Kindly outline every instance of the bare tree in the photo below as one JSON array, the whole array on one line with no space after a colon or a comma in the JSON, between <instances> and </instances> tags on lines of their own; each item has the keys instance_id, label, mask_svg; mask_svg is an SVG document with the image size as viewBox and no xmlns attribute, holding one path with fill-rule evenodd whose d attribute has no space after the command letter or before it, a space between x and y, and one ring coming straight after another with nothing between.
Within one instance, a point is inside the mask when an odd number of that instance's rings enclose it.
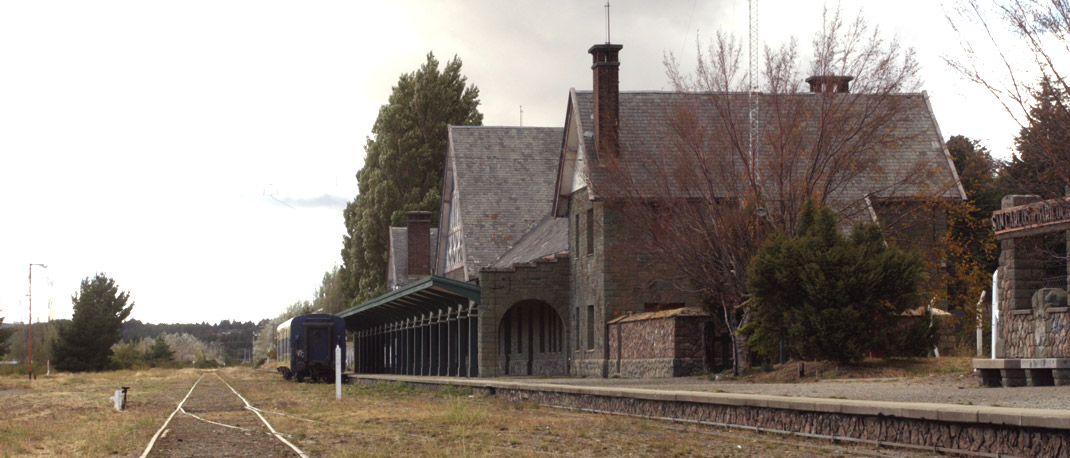
<instances>
[{"instance_id":1,"label":"bare tree","mask_svg":"<svg viewBox=\"0 0 1070 458\"><path fill-rule=\"evenodd\" d=\"M809 80L802 73L803 65L795 39L775 49L766 47L759 94L747 94L748 73L742 63L742 48L734 38L720 32L706 51L700 50L695 73L685 74L672 54L664 62L676 95L664 117L664 139L634 139L622 142L621 160L606 159L606 177L636 233L680 275L672 280L679 288L700 292L713 312L722 318L732 336L736 374L747 361L740 330L749 320L748 310L740 305L746 297L746 266L771 231L793 234L804 202L811 197L836 210L845 225L873 217L873 200L894 201L960 194L952 171L938 161L917 160L917 143L932 151L933 131L902 126L929 110L921 94L903 94L919 87L914 52L870 27L860 16L848 22L836 11L824 13L822 27L812 40L814 60L809 64ZM757 137L752 149L749 95L759 99ZM629 126L621 120L621 136L626 137Z\"/></svg>"},{"instance_id":2,"label":"bare tree","mask_svg":"<svg viewBox=\"0 0 1070 458\"><path fill-rule=\"evenodd\" d=\"M1066 79L1070 60L1070 4L1064 0L1014 0L990 3L976 0L960 0L947 14L947 19L959 36L962 55L958 57L944 57L948 64L968 80L981 86L991 93L1023 131L1018 143L1019 151L1024 154L1033 153L1041 160L1032 166L1040 175L1048 174L1062 184L1046 197L1054 197L1063 191L1063 186L1070 185L1070 148L1066 147L1066 133L1070 128L1070 112L1066 105L1070 84Z\"/></svg>"}]
</instances>

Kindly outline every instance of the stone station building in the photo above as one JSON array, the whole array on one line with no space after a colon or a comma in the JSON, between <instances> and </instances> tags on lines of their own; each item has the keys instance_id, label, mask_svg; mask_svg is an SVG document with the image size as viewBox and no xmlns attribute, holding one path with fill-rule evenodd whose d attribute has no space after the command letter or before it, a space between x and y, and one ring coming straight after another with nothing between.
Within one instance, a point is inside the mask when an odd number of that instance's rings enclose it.
<instances>
[{"instance_id":1,"label":"stone station building","mask_svg":"<svg viewBox=\"0 0 1070 458\"><path fill-rule=\"evenodd\" d=\"M607 377L681 376L731 365L724 329L716 327L698 295L665 280L680 276L636 239L627 216L614 206L615 197L604 181L606 158L637 164L675 148L670 117L681 102L697 104L705 94L665 92L623 92L619 90L620 45L606 44L591 46L593 91L569 90L562 127L450 127L437 234L413 214L408 227L391 229L390 292L340 313L356 337L357 372L411 375L451 375L492 377L502 375L567 375ZM894 94L910 110L889 136L902 139L877 156L884 174L856 178L844 191L869 206L858 213L887 225L912 223L898 213L912 198L963 199L964 194L925 94ZM816 77L808 80L813 92L792 95L798 103L819 103L822 97L867 97L848 93L845 77ZM944 231L942 214L923 221L909 239L916 244L932 242ZM899 187L894 179L907 171L925 169L929 182ZM745 94L714 94L718 97L739 98L737 117L746 118ZM709 108L699 113L701 122L716 126L718 113ZM940 189L926 194L920 185ZM393 240L407 240L404 250Z\"/></svg>"},{"instance_id":2,"label":"stone station building","mask_svg":"<svg viewBox=\"0 0 1070 458\"><path fill-rule=\"evenodd\" d=\"M1070 197L1042 201L1034 195L1010 195L1003 198L1001 209L993 214L992 221L1001 249L997 281L995 324L995 346L991 359L975 359L973 365L979 374L983 385L1004 387L1070 385L1070 310L1066 293L1070 288L1070 265L1066 262L1070 255Z\"/></svg>"}]
</instances>

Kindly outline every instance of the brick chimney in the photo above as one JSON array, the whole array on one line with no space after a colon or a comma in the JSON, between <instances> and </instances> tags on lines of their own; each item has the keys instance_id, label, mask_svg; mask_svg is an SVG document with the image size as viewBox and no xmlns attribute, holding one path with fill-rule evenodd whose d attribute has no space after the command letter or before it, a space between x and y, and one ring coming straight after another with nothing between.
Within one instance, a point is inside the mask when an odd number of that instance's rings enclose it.
<instances>
[{"instance_id":1,"label":"brick chimney","mask_svg":"<svg viewBox=\"0 0 1070 458\"><path fill-rule=\"evenodd\" d=\"M849 93L849 82L855 78L851 76L829 75L819 75L810 77L805 80L809 85L812 93Z\"/></svg>"},{"instance_id":2,"label":"brick chimney","mask_svg":"<svg viewBox=\"0 0 1070 458\"><path fill-rule=\"evenodd\" d=\"M407 249L407 272L410 280L421 278L430 275L430 222L431 212L423 211L411 211L406 213L407 220L406 227Z\"/></svg>"},{"instance_id":3,"label":"brick chimney","mask_svg":"<svg viewBox=\"0 0 1070 458\"><path fill-rule=\"evenodd\" d=\"M622 49L623 45L606 43L592 46L588 51L593 57L593 95L595 150L600 158L619 157L619 67L618 52Z\"/></svg>"}]
</instances>

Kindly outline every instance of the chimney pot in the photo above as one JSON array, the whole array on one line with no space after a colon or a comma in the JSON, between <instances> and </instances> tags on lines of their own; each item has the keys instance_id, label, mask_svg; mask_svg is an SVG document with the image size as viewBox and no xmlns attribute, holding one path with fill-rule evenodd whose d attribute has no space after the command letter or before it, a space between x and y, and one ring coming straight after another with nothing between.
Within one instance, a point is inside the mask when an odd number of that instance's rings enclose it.
<instances>
[{"instance_id":1,"label":"chimney pot","mask_svg":"<svg viewBox=\"0 0 1070 458\"><path fill-rule=\"evenodd\" d=\"M817 75L809 77L805 81L810 85L810 91L814 93L849 93L849 82L855 78L853 76L837 75Z\"/></svg>"}]
</instances>

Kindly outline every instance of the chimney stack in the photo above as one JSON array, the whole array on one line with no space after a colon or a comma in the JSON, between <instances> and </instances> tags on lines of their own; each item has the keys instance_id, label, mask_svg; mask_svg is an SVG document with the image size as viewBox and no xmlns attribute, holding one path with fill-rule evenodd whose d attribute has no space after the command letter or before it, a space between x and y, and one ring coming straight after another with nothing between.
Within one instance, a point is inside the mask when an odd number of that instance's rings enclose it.
<instances>
[{"instance_id":1,"label":"chimney stack","mask_svg":"<svg viewBox=\"0 0 1070 458\"><path fill-rule=\"evenodd\" d=\"M622 49L623 45L606 43L592 46L588 51L593 57L593 99L595 150L599 158L619 157L619 67L618 52Z\"/></svg>"},{"instance_id":2,"label":"chimney stack","mask_svg":"<svg viewBox=\"0 0 1070 458\"><path fill-rule=\"evenodd\" d=\"M430 222L431 212L423 211L411 211L406 213L407 220L406 227L407 251L407 272L410 280L421 278L430 275Z\"/></svg>"},{"instance_id":3,"label":"chimney stack","mask_svg":"<svg viewBox=\"0 0 1070 458\"><path fill-rule=\"evenodd\" d=\"M855 78L851 76L829 75L818 75L809 77L805 81L810 85L810 91L814 93L849 93L849 82Z\"/></svg>"}]
</instances>

